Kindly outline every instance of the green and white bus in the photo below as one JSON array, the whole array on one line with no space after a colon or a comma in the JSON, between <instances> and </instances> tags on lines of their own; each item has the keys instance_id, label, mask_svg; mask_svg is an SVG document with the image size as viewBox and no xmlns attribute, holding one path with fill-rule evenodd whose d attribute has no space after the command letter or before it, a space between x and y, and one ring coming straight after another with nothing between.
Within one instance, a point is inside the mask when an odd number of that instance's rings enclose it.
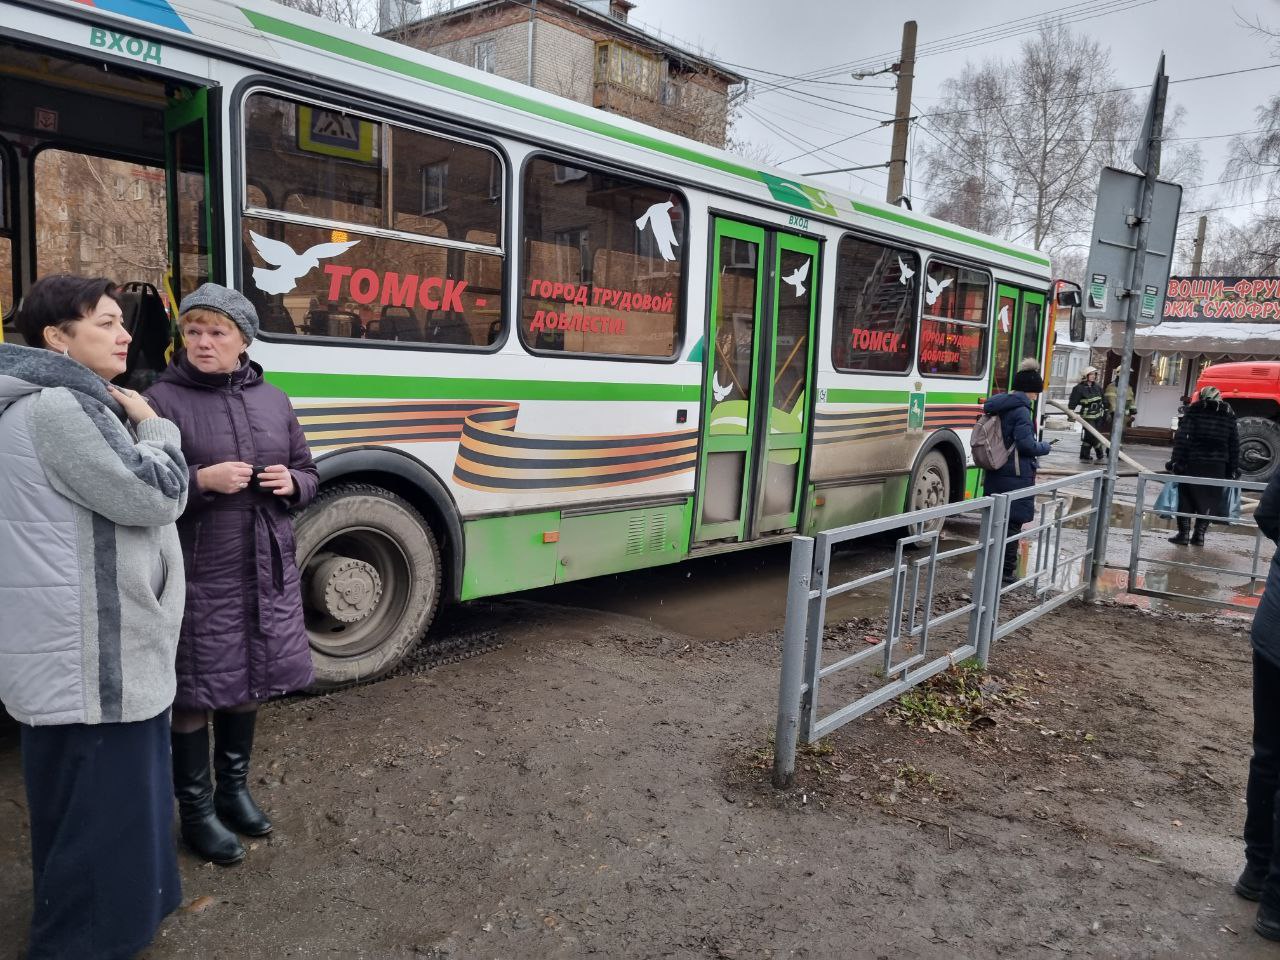
<instances>
[{"instance_id":1,"label":"green and white bus","mask_svg":"<svg viewBox=\"0 0 1280 960\"><path fill-rule=\"evenodd\" d=\"M0 0L0 310L6 315L37 276L62 269L150 283L179 298L207 278L239 287L259 308L263 330L251 353L293 401L321 470L323 494L296 519L297 548L320 686L387 672L424 636L441 601L463 601L784 540L794 534L962 499L976 492L967 439L985 396L1005 388L1018 358L1048 359L1050 268L1046 256L902 209L817 186L699 144L260 0ZM135 374L162 365L168 324L139 309Z\"/></svg>"}]
</instances>

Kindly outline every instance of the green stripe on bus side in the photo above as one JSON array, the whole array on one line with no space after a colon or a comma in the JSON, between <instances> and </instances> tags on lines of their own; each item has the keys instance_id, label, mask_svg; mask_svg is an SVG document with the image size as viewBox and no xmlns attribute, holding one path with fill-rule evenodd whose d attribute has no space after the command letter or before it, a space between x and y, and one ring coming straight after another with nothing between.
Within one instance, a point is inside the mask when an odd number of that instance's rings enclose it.
<instances>
[{"instance_id":1,"label":"green stripe on bus side","mask_svg":"<svg viewBox=\"0 0 1280 960\"><path fill-rule=\"evenodd\" d=\"M802 203L803 190L798 191L795 202L779 196L776 184L790 182L751 168L640 132L629 130L590 116L586 116L427 66L255 11L241 8L242 12L253 26L265 33L313 47L359 62L385 69L584 130L743 178L767 186L774 197L792 205L817 211L815 205L806 198ZM853 211L928 232L951 240L997 252L1046 267L1051 262L1042 256L964 234L957 230L919 220L895 211L883 210L854 200L850 202ZM795 183L797 191L804 185Z\"/></svg>"},{"instance_id":2,"label":"green stripe on bus side","mask_svg":"<svg viewBox=\"0 0 1280 960\"><path fill-rule=\"evenodd\" d=\"M586 116L437 69L257 12L241 8L252 25L266 33L311 46L357 61L382 68L585 130L690 161L757 182L764 182L761 174L749 168L675 144L665 142L654 136L620 127L590 116Z\"/></svg>"},{"instance_id":3,"label":"green stripe on bus side","mask_svg":"<svg viewBox=\"0 0 1280 960\"><path fill-rule=\"evenodd\" d=\"M876 389L830 388L826 390L826 403L884 403L908 405L910 394L907 390L900 391ZM985 394L954 392L930 391L927 395L927 405L950 404L977 404L984 398Z\"/></svg>"},{"instance_id":4,"label":"green stripe on bus side","mask_svg":"<svg viewBox=\"0 0 1280 960\"><path fill-rule=\"evenodd\" d=\"M946 392L931 392L927 392L927 403L931 405L944 404L977 404L985 400L986 394L978 393Z\"/></svg>"},{"instance_id":5,"label":"green stripe on bus side","mask_svg":"<svg viewBox=\"0 0 1280 960\"><path fill-rule=\"evenodd\" d=\"M875 389L854 389L843 388L825 390L826 402L831 403L891 403L905 405L909 402L909 392L904 390L900 391Z\"/></svg>"},{"instance_id":6,"label":"green stripe on bus side","mask_svg":"<svg viewBox=\"0 0 1280 960\"><path fill-rule=\"evenodd\" d=\"M892 210L885 210L855 201L851 202L855 211L866 215L880 218L904 226L925 230L946 238L987 249L1036 264L1048 268L1051 260L1038 254L1020 250L981 238L977 238L943 226L925 223Z\"/></svg>"},{"instance_id":7,"label":"green stripe on bus side","mask_svg":"<svg viewBox=\"0 0 1280 960\"><path fill-rule=\"evenodd\" d=\"M480 379L288 372L273 372L266 375L267 380L294 398L411 399L626 401L656 401L697 403L701 393L696 385L607 383L598 382Z\"/></svg>"}]
</instances>

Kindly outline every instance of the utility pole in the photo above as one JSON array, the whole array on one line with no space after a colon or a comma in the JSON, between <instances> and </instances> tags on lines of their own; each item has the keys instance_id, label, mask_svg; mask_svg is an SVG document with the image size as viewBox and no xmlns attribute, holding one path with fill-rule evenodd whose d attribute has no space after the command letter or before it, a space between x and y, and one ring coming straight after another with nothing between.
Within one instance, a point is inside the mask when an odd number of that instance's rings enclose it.
<instances>
[{"instance_id":1,"label":"utility pole","mask_svg":"<svg viewBox=\"0 0 1280 960\"><path fill-rule=\"evenodd\" d=\"M914 72L917 26L916 20L904 22L901 56L899 62L895 116L886 199L891 204L895 204L905 190L905 179Z\"/></svg>"},{"instance_id":2,"label":"utility pole","mask_svg":"<svg viewBox=\"0 0 1280 960\"><path fill-rule=\"evenodd\" d=\"M1207 215L1201 215L1198 221L1197 234L1194 242L1193 259L1191 272L1193 276L1200 276L1202 272L1203 253L1207 223Z\"/></svg>"}]
</instances>

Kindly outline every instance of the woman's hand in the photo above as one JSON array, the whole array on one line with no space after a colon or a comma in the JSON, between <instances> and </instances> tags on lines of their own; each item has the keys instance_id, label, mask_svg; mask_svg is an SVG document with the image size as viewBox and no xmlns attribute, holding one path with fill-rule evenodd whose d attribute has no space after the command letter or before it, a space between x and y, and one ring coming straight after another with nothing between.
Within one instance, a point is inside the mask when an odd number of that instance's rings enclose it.
<instances>
[{"instance_id":1,"label":"woman's hand","mask_svg":"<svg viewBox=\"0 0 1280 960\"><path fill-rule=\"evenodd\" d=\"M131 423L135 425L157 416L155 412L141 395L132 390L121 389L111 384L107 384L107 389L110 395L120 404Z\"/></svg>"},{"instance_id":2,"label":"woman's hand","mask_svg":"<svg viewBox=\"0 0 1280 960\"><path fill-rule=\"evenodd\" d=\"M260 481L259 485L262 490L270 490L277 496L285 497L294 495L296 488L292 474L286 466L279 464L267 466L258 475Z\"/></svg>"},{"instance_id":3,"label":"woman's hand","mask_svg":"<svg viewBox=\"0 0 1280 960\"><path fill-rule=\"evenodd\" d=\"M197 482L203 491L225 494L236 494L247 488L252 475L252 464L236 461L228 461L199 469L196 476Z\"/></svg>"}]
</instances>

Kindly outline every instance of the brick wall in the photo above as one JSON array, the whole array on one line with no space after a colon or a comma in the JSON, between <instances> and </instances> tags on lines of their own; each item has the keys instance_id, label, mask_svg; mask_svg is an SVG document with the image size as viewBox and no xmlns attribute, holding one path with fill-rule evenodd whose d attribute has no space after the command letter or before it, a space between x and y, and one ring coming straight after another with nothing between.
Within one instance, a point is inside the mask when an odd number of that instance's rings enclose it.
<instances>
[{"instance_id":1,"label":"brick wall","mask_svg":"<svg viewBox=\"0 0 1280 960\"><path fill-rule=\"evenodd\" d=\"M537 32L535 62L535 87L588 105L592 102L594 71L595 45L592 39L578 32L567 29L556 23L539 21Z\"/></svg>"}]
</instances>

